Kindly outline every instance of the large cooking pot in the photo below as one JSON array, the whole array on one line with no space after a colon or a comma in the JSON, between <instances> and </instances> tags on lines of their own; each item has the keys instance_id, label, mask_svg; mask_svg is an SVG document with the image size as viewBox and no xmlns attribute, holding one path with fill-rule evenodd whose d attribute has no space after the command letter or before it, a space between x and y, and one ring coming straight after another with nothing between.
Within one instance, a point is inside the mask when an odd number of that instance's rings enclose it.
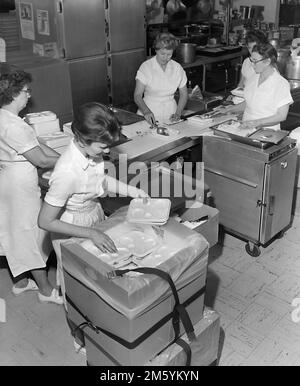
<instances>
[{"instance_id":1,"label":"large cooking pot","mask_svg":"<svg viewBox=\"0 0 300 386\"><path fill-rule=\"evenodd\" d=\"M300 80L300 56L296 56L294 57L290 56L287 61L286 64L286 77L289 79L293 79Z\"/></svg>"},{"instance_id":2,"label":"large cooking pot","mask_svg":"<svg viewBox=\"0 0 300 386\"><path fill-rule=\"evenodd\" d=\"M188 43L180 43L176 49L176 51L175 56L178 61L183 64L188 64L194 62L196 58L196 49L197 45L196 44Z\"/></svg>"},{"instance_id":3,"label":"large cooking pot","mask_svg":"<svg viewBox=\"0 0 300 386\"><path fill-rule=\"evenodd\" d=\"M277 50L278 57L277 60L277 64L279 72L284 76L286 75L286 65L288 60L290 56L290 49L286 48L280 48L278 49Z\"/></svg>"}]
</instances>

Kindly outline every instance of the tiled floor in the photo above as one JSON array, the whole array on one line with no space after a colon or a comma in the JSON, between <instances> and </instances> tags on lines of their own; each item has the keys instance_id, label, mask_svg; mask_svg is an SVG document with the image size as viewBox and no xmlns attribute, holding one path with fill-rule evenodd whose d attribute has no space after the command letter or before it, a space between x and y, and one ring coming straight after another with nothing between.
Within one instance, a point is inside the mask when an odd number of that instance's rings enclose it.
<instances>
[{"instance_id":1,"label":"tiled floor","mask_svg":"<svg viewBox=\"0 0 300 386\"><path fill-rule=\"evenodd\" d=\"M258 365L271 365L276 366L285 365L300 366L300 324L292 321L292 300L300 297L300 198L298 197L293 224L282 239L278 239L264 249L259 257L255 259L245 252L244 242L226 234L222 243L211 249L210 253L206 297L206 304L216 310L221 316L222 329L219 349L220 355L219 366ZM0 258L0 296L7 301L7 323L0 323L0 365L20 365L49 366L56 365L85 366L86 362L84 357L74 352L72 339L67 326L62 306L40 304L37 300L37 295L33 292L14 297L11 292L12 282L4 258ZM54 273L51 269L51 277L54 278Z\"/></svg>"}]
</instances>

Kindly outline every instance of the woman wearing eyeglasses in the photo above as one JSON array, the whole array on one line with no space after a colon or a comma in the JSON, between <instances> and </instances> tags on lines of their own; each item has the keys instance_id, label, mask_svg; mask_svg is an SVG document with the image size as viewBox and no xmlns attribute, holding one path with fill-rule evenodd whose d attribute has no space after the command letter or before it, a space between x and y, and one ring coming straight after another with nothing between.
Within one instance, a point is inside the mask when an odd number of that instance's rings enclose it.
<instances>
[{"instance_id":1,"label":"woman wearing eyeglasses","mask_svg":"<svg viewBox=\"0 0 300 386\"><path fill-rule=\"evenodd\" d=\"M258 30L251 30L249 31L248 31L245 39L247 48L249 52L249 55L251 56L254 46L261 43L263 44L268 43L268 40L266 36L262 31ZM255 71L250 60L250 57L247 57L243 62L241 70L241 78L237 88L239 88L243 89L248 80L254 75L255 75Z\"/></svg>"},{"instance_id":2,"label":"woman wearing eyeglasses","mask_svg":"<svg viewBox=\"0 0 300 386\"><path fill-rule=\"evenodd\" d=\"M280 123L286 120L290 106L293 102L290 90L290 86L287 80L281 76L277 68L277 51L270 43L258 44L254 46L251 54L250 61L253 67L255 74L250 78L245 87L244 92L244 97L245 101L238 105L227 107L226 112L243 112L243 127L249 129L263 127L271 128L275 130L280 130Z\"/></svg>"},{"instance_id":3,"label":"woman wearing eyeglasses","mask_svg":"<svg viewBox=\"0 0 300 386\"><path fill-rule=\"evenodd\" d=\"M0 246L5 255L15 282L12 291L16 296L28 290L37 290L39 301L63 304L62 298L48 280L46 268L46 262L52 248L50 239L46 233L38 228L37 219L41 204L40 193L38 182L37 167L46 168L53 168L59 155L47 146L39 144L34 130L19 117L19 113L25 108L30 97L31 74L2 62L0 66Z\"/></svg>"}]
</instances>

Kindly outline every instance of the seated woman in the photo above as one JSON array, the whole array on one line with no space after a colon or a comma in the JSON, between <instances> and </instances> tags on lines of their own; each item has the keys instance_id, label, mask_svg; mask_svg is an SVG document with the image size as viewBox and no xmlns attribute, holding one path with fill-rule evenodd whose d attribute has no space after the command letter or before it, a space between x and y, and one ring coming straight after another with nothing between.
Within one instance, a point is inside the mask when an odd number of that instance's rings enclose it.
<instances>
[{"instance_id":1,"label":"seated woman","mask_svg":"<svg viewBox=\"0 0 300 386\"><path fill-rule=\"evenodd\" d=\"M225 111L230 113L239 112L243 112L243 128L251 129L252 128L266 127L276 130L280 130L280 122L286 120L290 105L293 101L290 90L290 86L287 80L281 76L277 69L277 51L270 43L261 43L254 46L252 52L250 59L255 73L247 83L244 90L244 97L245 101L237 105L227 107Z\"/></svg>"},{"instance_id":2,"label":"seated woman","mask_svg":"<svg viewBox=\"0 0 300 386\"><path fill-rule=\"evenodd\" d=\"M136 79L136 85L134 95L134 100L138 107L138 114L144 116L147 122L154 124L157 122L175 121L179 119L187 102L188 96L186 83L187 79L186 74L181 65L175 61L171 59L174 51L178 44L177 40L171 33L159 33L156 38L153 45L156 52L155 56L147 60L142 64L137 72ZM177 104L175 100L174 95L177 89L179 89L179 99Z\"/></svg>"}]
</instances>

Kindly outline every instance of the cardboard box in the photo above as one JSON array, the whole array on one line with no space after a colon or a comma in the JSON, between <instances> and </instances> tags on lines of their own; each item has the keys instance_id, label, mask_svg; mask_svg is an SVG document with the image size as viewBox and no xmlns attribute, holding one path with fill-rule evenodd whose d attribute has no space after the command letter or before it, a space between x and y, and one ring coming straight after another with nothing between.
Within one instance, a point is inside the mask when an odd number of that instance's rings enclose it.
<instances>
[{"instance_id":1,"label":"cardboard box","mask_svg":"<svg viewBox=\"0 0 300 386\"><path fill-rule=\"evenodd\" d=\"M203 316L194 326L196 336L196 340L190 343L185 333L181 338L190 345L192 353L191 358L191 366L209 366L213 364L217 364L218 357L220 330L220 317L217 312L206 307L204 310ZM182 347L174 343L152 359L144 363L143 366L186 366L186 355ZM88 365L95 366L118 366L119 364L101 347L94 344L93 340L86 336L87 361Z\"/></svg>"},{"instance_id":2,"label":"cardboard box","mask_svg":"<svg viewBox=\"0 0 300 386\"><path fill-rule=\"evenodd\" d=\"M200 219L204 216L208 216L208 220L196 227L192 229L205 237L211 247L215 245L218 241L219 219L219 213L218 209L200 203L198 207L192 207L188 209L183 209L178 212L179 216L181 217L182 221L196 221Z\"/></svg>"},{"instance_id":3,"label":"cardboard box","mask_svg":"<svg viewBox=\"0 0 300 386\"><path fill-rule=\"evenodd\" d=\"M161 320L172 312L174 305L174 298L172 293L162 297L140 315L131 320L116 310L91 290L85 286L66 272L64 273L65 279L66 291L83 314L87 316L94 324L124 339L128 342L133 342ZM174 332L171 318L158 328L147 338L140 343L137 347L130 349L119 343L102 332L97 333L88 327L84 329L87 353L87 359L90 364L99 365L98 352L104 352L115 365L141 365L163 350L174 338ZM201 294L186 307L186 309L194 326L202 317L203 313L205 291L206 275L206 268L201 275L190 283L177 291L181 302L183 303L193 296L196 292L202 289ZM69 302L68 305L68 318L77 326L86 321ZM180 322L180 328L181 334L185 333L183 327Z\"/></svg>"}]
</instances>

